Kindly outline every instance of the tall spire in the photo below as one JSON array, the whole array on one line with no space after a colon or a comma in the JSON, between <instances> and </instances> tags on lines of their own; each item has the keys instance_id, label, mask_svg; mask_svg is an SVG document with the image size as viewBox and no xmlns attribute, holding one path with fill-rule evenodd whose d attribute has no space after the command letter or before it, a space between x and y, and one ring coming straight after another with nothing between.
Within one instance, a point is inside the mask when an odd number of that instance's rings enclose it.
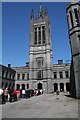
<instances>
[{"instance_id":1,"label":"tall spire","mask_svg":"<svg viewBox=\"0 0 80 120\"><path fill-rule=\"evenodd\" d=\"M43 18L43 14L42 5L40 2L40 8L38 14L38 18Z\"/></svg>"},{"instance_id":2,"label":"tall spire","mask_svg":"<svg viewBox=\"0 0 80 120\"><path fill-rule=\"evenodd\" d=\"M31 14L31 19L34 19L34 13L33 8Z\"/></svg>"},{"instance_id":3,"label":"tall spire","mask_svg":"<svg viewBox=\"0 0 80 120\"><path fill-rule=\"evenodd\" d=\"M40 2L40 12L42 12L42 4Z\"/></svg>"},{"instance_id":4,"label":"tall spire","mask_svg":"<svg viewBox=\"0 0 80 120\"><path fill-rule=\"evenodd\" d=\"M45 16L47 16L48 15L48 11L46 7L45 12Z\"/></svg>"}]
</instances>

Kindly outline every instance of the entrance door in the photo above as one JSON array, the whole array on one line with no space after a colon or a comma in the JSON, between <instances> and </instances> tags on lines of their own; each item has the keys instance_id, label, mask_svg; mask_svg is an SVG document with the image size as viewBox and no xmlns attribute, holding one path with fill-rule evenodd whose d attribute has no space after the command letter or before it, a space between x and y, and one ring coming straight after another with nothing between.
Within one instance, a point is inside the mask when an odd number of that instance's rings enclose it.
<instances>
[{"instance_id":1,"label":"entrance door","mask_svg":"<svg viewBox=\"0 0 80 120\"><path fill-rule=\"evenodd\" d=\"M25 90L25 84L22 84L22 90Z\"/></svg>"},{"instance_id":2,"label":"entrance door","mask_svg":"<svg viewBox=\"0 0 80 120\"><path fill-rule=\"evenodd\" d=\"M37 90L38 88L38 95L43 94L42 85L42 83L38 83Z\"/></svg>"},{"instance_id":3,"label":"entrance door","mask_svg":"<svg viewBox=\"0 0 80 120\"><path fill-rule=\"evenodd\" d=\"M55 93L58 89L58 84L56 83L54 83L54 91Z\"/></svg>"},{"instance_id":4,"label":"entrance door","mask_svg":"<svg viewBox=\"0 0 80 120\"><path fill-rule=\"evenodd\" d=\"M63 92L64 90L64 84L62 83L60 83L60 92Z\"/></svg>"},{"instance_id":5,"label":"entrance door","mask_svg":"<svg viewBox=\"0 0 80 120\"><path fill-rule=\"evenodd\" d=\"M42 89L42 83L38 83L37 89L39 90Z\"/></svg>"}]
</instances>

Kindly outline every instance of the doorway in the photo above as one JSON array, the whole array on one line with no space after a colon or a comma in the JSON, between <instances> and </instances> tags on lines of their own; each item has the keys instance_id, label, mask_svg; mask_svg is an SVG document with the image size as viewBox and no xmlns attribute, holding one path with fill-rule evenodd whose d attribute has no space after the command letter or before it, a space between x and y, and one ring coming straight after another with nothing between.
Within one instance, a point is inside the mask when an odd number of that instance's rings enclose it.
<instances>
[{"instance_id":1,"label":"doorway","mask_svg":"<svg viewBox=\"0 0 80 120\"><path fill-rule=\"evenodd\" d=\"M56 83L54 83L54 91L55 93L58 89L58 84Z\"/></svg>"}]
</instances>

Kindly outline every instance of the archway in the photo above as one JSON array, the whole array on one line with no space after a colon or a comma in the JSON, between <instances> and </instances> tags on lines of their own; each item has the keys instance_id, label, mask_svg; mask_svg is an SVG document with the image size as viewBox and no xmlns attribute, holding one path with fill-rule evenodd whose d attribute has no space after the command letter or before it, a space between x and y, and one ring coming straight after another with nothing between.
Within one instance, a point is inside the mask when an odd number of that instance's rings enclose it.
<instances>
[{"instance_id":1,"label":"archway","mask_svg":"<svg viewBox=\"0 0 80 120\"><path fill-rule=\"evenodd\" d=\"M25 84L22 84L22 90L25 90Z\"/></svg>"},{"instance_id":2,"label":"archway","mask_svg":"<svg viewBox=\"0 0 80 120\"><path fill-rule=\"evenodd\" d=\"M58 89L58 84L56 83L54 83L54 91L55 93Z\"/></svg>"},{"instance_id":3,"label":"archway","mask_svg":"<svg viewBox=\"0 0 80 120\"><path fill-rule=\"evenodd\" d=\"M20 89L20 85L18 84L16 84L16 89L19 90Z\"/></svg>"},{"instance_id":4,"label":"archway","mask_svg":"<svg viewBox=\"0 0 80 120\"><path fill-rule=\"evenodd\" d=\"M66 86L66 91L68 91L69 93L70 89L70 85L67 81Z\"/></svg>"},{"instance_id":5,"label":"archway","mask_svg":"<svg viewBox=\"0 0 80 120\"><path fill-rule=\"evenodd\" d=\"M38 83L37 88L38 90L42 89L42 83Z\"/></svg>"},{"instance_id":6,"label":"archway","mask_svg":"<svg viewBox=\"0 0 80 120\"><path fill-rule=\"evenodd\" d=\"M38 91L38 95L43 94L43 89L42 91L43 87L42 89L42 83L38 83L37 86Z\"/></svg>"},{"instance_id":7,"label":"archway","mask_svg":"<svg viewBox=\"0 0 80 120\"><path fill-rule=\"evenodd\" d=\"M60 92L63 92L64 90L64 83L60 83Z\"/></svg>"}]
</instances>

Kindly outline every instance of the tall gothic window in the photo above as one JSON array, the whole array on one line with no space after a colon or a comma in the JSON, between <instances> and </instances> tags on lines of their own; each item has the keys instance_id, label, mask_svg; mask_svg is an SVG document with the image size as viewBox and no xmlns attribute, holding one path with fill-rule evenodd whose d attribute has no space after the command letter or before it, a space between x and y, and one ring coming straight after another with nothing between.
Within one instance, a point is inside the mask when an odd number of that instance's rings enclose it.
<instances>
[{"instance_id":1,"label":"tall gothic window","mask_svg":"<svg viewBox=\"0 0 80 120\"><path fill-rule=\"evenodd\" d=\"M43 64L43 58L37 58L37 68L42 68Z\"/></svg>"},{"instance_id":2,"label":"tall gothic window","mask_svg":"<svg viewBox=\"0 0 80 120\"><path fill-rule=\"evenodd\" d=\"M25 74L22 74L22 80L26 79L25 78Z\"/></svg>"},{"instance_id":3,"label":"tall gothic window","mask_svg":"<svg viewBox=\"0 0 80 120\"><path fill-rule=\"evenodd\" d=\"M65 74L66 78L69 78L69 72L67 71L65 71Z\"/></svg>"},{"instance_id":4,"label":"tall gothic window","mask_svg":"<svg viewBox=\"0 0 80 120\"><path fill-rule=\"evenodd\" d=\"M43 58L41 57L36 59L37 63L37 79L39 80L43 78L43 68L42 70L43 64Z\"/></svg>"},{"instance_id":5,"label":"tall gothic window","mask_svg":"<svg viewBox=\"0 0 80 120\"><path fill-rule=\"evenodd\" d=\"M35 28L35 32L34 35L35 33L34 38L34 43L36 46L37 42L37 28Z\"/></svg>"},{"instance_id":6,"label":"tall gothic window","mask_svg":"<svg viewBox=\"0 0 80 120\"><path fill-rule=\"evenodd\" d=\"M6 71L6 80L8 77L8 71Z\"/></svg>"},{"instance_id":7,"label":"tall gothic window","mask_svg":"<svg viewBox=\"0 0 80 120\"><path fill-rule=\"evenodd\" d=\"M17 74L17 80L21 79L20 78L20 74Z\"/></svg>"},{"instance_id":8,"label":"tall gothic window","mask_svg":"<svg viewBox=\"0 0 80 120\"><path fill-rule=\"evenodd\" d=\"M39 70L38 73L38 79L41 79L41 70Z\"/></svg>"},{"instance_id":9,"label":"tall gothic window","mask_svg":"<svg viewBox=\"0 0 80 120\"><path fill-rule=\"evenodd\" d=\"M42 35L43 45L45 42L45 26L43 26L42 29Z\"/></svg>"},{"instance_id":10,"label":"tall gothic window","mask_svg":"<svg viewBox=\"0 0 80 120\"><path fill-rule=\"evenodd\" d=\"M54 72L54 79L58 78L57 77L57 72Z\"/></svg>"},{"instance_id":11,"label":"tall gothic window","mask_svg":"<svg viewBox=\"0 0 80 120\"><path fill-rule=\"evenodd\" d=\"M29 80L29 73L27 73L27 80Z\"/></svg>"},{"instance_id":12,"label":"tall gothic window","mask_svg":"<svg viewBox=\"0 0 80 120\"><path fill-rule=\"evenodd\" d=\"M38 60L38 68L41 68L41 60Z\"/></svg>"},{"instance_id":13,"label":"tall gothic window","mask_svg":"<svg viewBox=\"0 0 80 120\"><path fill-rule=\"evenodd\" d=\"M77 9L74 9L75 17L76 21L76 25L79 25L79 22L78 13Z\"/></svg>"},{"instance_id":14,"label":"tall gothic window","mask_svg":"<svg viewBox=\"0 0 80 120\"><path fill-rule=\"evenodd\" d=\"M59 73L60 78L63 78L63 74L64 73L60 72Z\"/></svg>"},{"instance_id":15,"label":"tall gothic window","mask_svg":"<svg viewBox=\"0 0 80 120\"><path fill-rule=\"evenodd\" d=\"M70 12L70 17L72 28L74 27L73 21L72 12L70 10L69 14Z\"/></svg>"},{"instance_id":16,"label":"tall gothic window","mask_svg":"<svg viewBox=\"0 0 80 120\"><path fill-rule=\"evenodd\" d=\"M37 73L38 76L39 81L40 80L43 79L43 70L38 70L38 75Z\"/></svg>"},{"instance_id":17,"label":"tall gothic window","mask_svg":"<svg viewBox=\"0 0 80 120\"><path fill-rule=\"evenodd\" d=\"M38 27L38 44L41 44L41 27Z\"/></svg>"}]
</instances>

